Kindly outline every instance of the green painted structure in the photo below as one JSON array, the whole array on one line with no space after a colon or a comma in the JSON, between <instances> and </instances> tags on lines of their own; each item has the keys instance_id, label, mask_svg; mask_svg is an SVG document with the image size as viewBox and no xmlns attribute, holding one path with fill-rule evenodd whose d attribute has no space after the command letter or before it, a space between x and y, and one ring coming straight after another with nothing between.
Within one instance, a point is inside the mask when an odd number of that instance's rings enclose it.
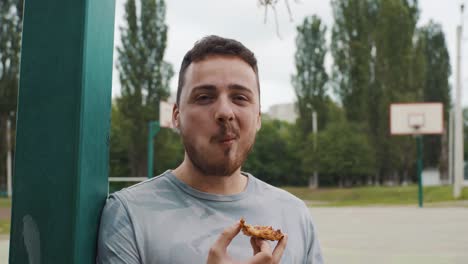
<instances>
[{"instance_id":1,"label":"green painted structure","mask_svg":"<svg viewBox=\"0 0 468 264\"><path fill-rule=\"evenodd\" d=\"M9 263L61 263L94 263L96 247L97 232L101 210L108 192L108 163L112 76L115 0L25 0L17 128L17 140L15 161L12 218Z\"/></svg>"},{"instance_id":2,"label":"green painted structure","mask_svg":"<svg viewBox=\"0 0 468 264\"><path fill-rule=\"evenodd\" d=\"M154 148L153 146L154 142L154 137L156 136L160 129L160 125L159 121L152 121L148 122L148 146L147 144L148 151L147 158L148 156L147 171L147 175L148 179L153 177Z\"/></svg>"}]
</instances>

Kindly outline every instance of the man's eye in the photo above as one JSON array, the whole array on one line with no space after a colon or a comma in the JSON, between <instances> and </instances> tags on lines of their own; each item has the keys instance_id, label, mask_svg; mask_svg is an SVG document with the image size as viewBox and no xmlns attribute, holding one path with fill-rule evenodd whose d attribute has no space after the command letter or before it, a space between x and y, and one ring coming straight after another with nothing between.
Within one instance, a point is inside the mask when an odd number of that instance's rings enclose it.
<instances>
[{"instance_id":1,"label":"man's eye","mask_svg":"<svg viewBox=\"0 0 468 264\"><path fill-rule=\"evenodd\" d=\"M238 95L234 97L235 100L244 101L248 101L248 98L246 96L242 95Z\"/></svg>"},{"instance_id":2,"label":"man's eye","mask_svg":"<svg viewBox=\"0 0 468 264\"><path fill-rule=\"evenodd\" d=\"M196 101L200 101L202 102L211 100L213 97L208 95L200 95L196 97Z\"/></svg>"}]
</instances>

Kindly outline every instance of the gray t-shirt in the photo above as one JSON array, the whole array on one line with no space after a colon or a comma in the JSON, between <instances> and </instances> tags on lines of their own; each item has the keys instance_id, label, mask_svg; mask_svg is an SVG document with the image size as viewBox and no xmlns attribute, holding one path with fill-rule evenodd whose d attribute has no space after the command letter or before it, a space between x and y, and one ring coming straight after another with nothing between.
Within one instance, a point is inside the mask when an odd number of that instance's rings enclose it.
<instances>
[{"instance_id":1,"label":"gray t-shirt","mask_svg":"<svg viewBox=\"0 0 468 264\"><path fill-rule=\"evenodd\" d=\"M248 224L272 226L288 234L288 242L280 263L306 263L321 264L323 261L315 227L309 211L304 202L285 191L272 186L246 173L242 174L249 178L247 186L243 192L233 195L220 195L201 192L185 184L169 171L161 175L112 194L108 199L102 214L99 233L97 263L124 263L128 264L139 263L162 263L167 264L206 263L208 251L225 228L231 226L243 216ZM227 251L235 260L245 260L251 257L253 253L248 237L241 233L233 239ZM277 242L271 242L272 249Z\"/></svg>"}]
</instances>

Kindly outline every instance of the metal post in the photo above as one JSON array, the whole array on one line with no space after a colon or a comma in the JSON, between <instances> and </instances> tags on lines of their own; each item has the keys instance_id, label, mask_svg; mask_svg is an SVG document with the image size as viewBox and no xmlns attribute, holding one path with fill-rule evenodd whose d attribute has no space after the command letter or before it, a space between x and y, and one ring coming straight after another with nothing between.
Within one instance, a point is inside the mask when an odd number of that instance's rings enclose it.
<instances>
[{"instance_id":1,"label":"metal post","mask_svg":"<svg viewBox=\"0 0 468 264\"><path fill-rule=\"evenodd\" d=\"M109 139L112 86L112 77L115 1L111 0L75 0L71 1L55 0L24 0L20 80L19 84L16 141L13 175L13 192L9 260L9 264L37 263L58 264L67 263L74 264L95 263L98 231L101 212L108 194Z\"/></svg>"},{"instance_id":2,"label":"metal post","mask_svg":"<svg viewBox=\"0 0 468 264\"><path fill-rule=\"evenodd\" d=\"M6 133L7 143L7 159L6 163L7 173L7 196L10 197L12 196L12 161L11 152L12 148L11 143L11 122L10 117L8 117L7 122L7 129Z\"/></svg>"},{"instance_id":3,"label":"metal post","mask_svg":"<svg viewBox=\"0 0 468 264\"><path fill-rule=\"evenodd\" d=\"M317 124L317 112L315 111L313 111L312 116L313 134L314 140L314 144L313 146L315 154L317 147L317 133L318 129ZM314 181L313 186L314 184L314 188L317 188L319 183L318 182L318 173L316 168L313 173Z\"/></svg>"},{"instance_id":4,"label":"metal post","mask_svg":"<svg viewBox=\"0 0 468 264\"><path fill-rule=\"evenodd\" d=\"M160 126L159 121L152 121L148 122L148 144L147 146L148 150L147 173L147 177L152 179L153 175L153 169L154 163L153 165L154 155L153 144L154 140L153 140L155 135L159 132Z\"/></svg>"},{"instance_id":5,"label":"metal post","mask_svg":"<svg viewBox=\"0 0 468 264\"><path fill-rule=\"evenodd\" d=\"M418 135L416 136L417 144L417 156L418 154L417 161L417 167L418 187L418 195L419 207L422 208L423 206L423 185L422 181L423 181L422 177L423 159L422 154L423 156L423 152L422 150L423 146L422 139L422 135Z\"/></svg>"},{"instance_id":6,"label":"metal post","mask_svg":"<svg viewBox=\"0 0 468 264\"><path fill-rule=\"evenodd\" d=\"M454 184L454 134L454 112L452 108L449 113L449 128L448 132L449 140L449 144L448 148L449 154L449 166L448 170L449 176L449 184Z\"/></svg>"},{"instance_id":7,"label":"metal post","mask_svg":"<svg viewBox=\"0 0 468 264\"><path fill-rule=\"evenodd\" d=\"M461 62L462 54L462 47L461 43L463 28L463 5L461 5L461 20L460 24L457 28L457 45L456 78L456 87L455 120L455 128L454 135L455 133L454 146L455 150L454 155L454 183L453 194L454 198L459 198L461 194L461 191L464 173L464 159L463 130L463 120L461 103L462 93L461 70L462 66Z\"/></svg>"}]
</instances>

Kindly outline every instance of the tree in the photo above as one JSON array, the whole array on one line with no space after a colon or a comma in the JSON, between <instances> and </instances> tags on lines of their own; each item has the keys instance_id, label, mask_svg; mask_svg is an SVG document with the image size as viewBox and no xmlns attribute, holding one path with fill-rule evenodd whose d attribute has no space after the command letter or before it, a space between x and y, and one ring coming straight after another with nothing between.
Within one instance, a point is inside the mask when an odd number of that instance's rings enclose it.
<instances>
[{"instance_id":1,"label":"tree","mask_svg":"<svg viewBox=\"0 0 468 264\"><path fill-rule=\"evenodd\" d=\"M335 22L332 31L332 38L331 49L334 60L334 64L332 67L332 75L334 91L338 96L343 106L347 119L350 123L359 124L369 141L376 146L375 151L378 151L378 140L375 135L377 134L377 123L381 117L377 109L379 105L380 92L375 82L375 33L376 29L377 15L379 8L379 1L373 0L333 0L332 5Z\"/></svg>"},{"instance_id":2,"label":"tree","mask_svg":"<svg viewBox=\"0 0 468 264\"><path fill-rule=\"evenodd\" d=\"M125 130L129 125L123 123L127 121L117 107L116 103L114 100L112 104L111 115L110 140L110 155L109 153L110 170L109 171L110 177L126 177L130 174L130 170L128 152L129 141L130 137L127 130Z\"/></svg>"},{"instance_id":3,"label":"tree","mask_svg":"<svg viewBox=\"0 0 468 264\"><path fill-rule=\"evenodd\" d=\"M303 165L305 172L311 173L314 170L318 170L322 177L323 181L330 182L334 182L338 181L339 186L348 186L353 183L361 183L370 175L375 174L375 159L372 147L366 136L357 125L345 122L334 122L328 125L326 129L318 134L318 146L317 151L304 156ZM306 143L308 145L313 144L313 138L309 137ZM310 165L317 164L314 166Z\"/></svg>"},{"instance_id":4,"label":"tree","mask_svg":"<svg viewBox=\"0 0 468 264\"><path fill-rule=\"evenodd\" d=\"M297 105L299 116L298 122L304 136L312 131L312 109L318 113L318 127L323 128L325 125L327 113L326 104L327 95L326 94L326 84L328 80L328 76L325 70L324 64L324 60L327 50L325 37L326 27L317 16L311 16L305 18L302 24L297 29L295 61L296 69L296 74L292 76L292 82L297 98Z\"/></svg>"},{"instance_id":5,"label":"tree","mask_svg":"<svg viewBox=\"0 0 468 264\"><path fill-rule=\"evenodd\" d=\"M262 127L257 135L254 147L242 169L251 173L260 179L276 186L285 185L302 185L306 183L306 179L302 179L298 169L300 162L299 157L292 150L291 139L290 134L293 130L294 126L283 121L275 120L271 120L264 118L262 122Z\"/></svg>"},{"instance_id":6,"label":"tree","mask_svg":"<svg viewBox=\"0 0 468 264\"><path fill-rule=\"evenodd\" d=\"M122 36L122 46L118 48L118 69L120 74L121 90L121 97L117 99L117 107L125 120L123 129L128 131L128 156L131 176L143 176L147 174L147 145L148 121L159 119L159 102L166 99L169 95L169 82L173 74L172 66L163 60L166 44L168 27L165 23L165 0L141 0L140 17L137 16L135 0L127 0L125 7L126 26L121 28Z\"/></svg>"},{"instance_id":7,"label":"tree","mask_svg":"<svg viewBox=\"0 0 468 264\"><path fill-rule=\"evenodd\" d=\"M3 189L6 187L6 164L7 144L6 135L7 125L6 127L7 119L11 121L13 131L16 127L16 116L19 70L20 50L22 26L23 1L17 0L4 0L0 2L0 188ZM14 136L11 137L10 146L14 147Z\"/></svg>"},{"instance_id":8,"label":"tree","mask_svg":"<svg viewBox=\"0 0 468 264\"><path fill-rule=\"evenodd\" d=\"M335 22L332 31L332 38L331 49L334 60L333 70L332 71L335 90L341 100L346 112L347 119L353 122L368 123L372 112L370 104L372 99L373 69L374 62L373 58L374 46L374 38L375 23L377 19L378 2L369 0L333 0L332 5Z\"/></svg>"},{"instance_id":9,"label":"tree","mask_svg":"<svg viewBox=\"0 0 468 264\"><path fill-rule=\"evenodd\" d=\"M389 105L393 102L405 102L420 101L420 82L413 78L413 73L422 74L422 64L417 63L413 41L418 15L417 1L403 0L362 0L335 0L332 2L335 19L332 36L332 53L334 57L333 78L336 90L344 106L348 120L360 123L370 141L375 148L375 153L377 168L375 178L376 183L389 180L398 182L400 173L408 173L410 166L409 162L414 149L414 141L408 137L391 137L389 133L388 119Z\"/></svg>"},{"instance_id":10,"label":"tree","mask_svg":"<svg viewBox=\"0 0 468 264\"><path fill-rule=\"evenodd\" d=\"M441 25L431 21L428 24L420 28L417 33L417 46L421 53L424 64L424 71L422 83L421 96L425 102L442 102L444 106L444 118L448 120L450 105L451 107L449 78L451 73L450 60L443 31ZM442 142L446 135L441 136L424 136L424 143L425 149L424 162L426 166L439 167L442 177L447 179L448 160L447 158L448 154L447 149Z\"/></svg>"},{"instance_id":11,"label":"tree","mask_svg":"<svg viewBox=\"0 0 468 264\"><path fill-rule=\"evenodd\" d=\"M394 137L389 134L389 124L388 120L390 103L395 102L412 102L421 100L418 96L419 91L412 84L411 77L414 51L413 40L418 16L417 1L388 0L390 1L380 1L378 12L378 20L376 26L378 30L375 31L375 46L376 50L375 61L375 88L380 95L374 102L379 103L373 107L379 115L374 125L377 129L374 135L374 144L379 144L380 146L377 150L377 159L380 170L379 174L384 177L384 181L388 181L399 182L399 174L403 165L402 162L410 160L414 157L413 150L415 145L414 140L410 137ZM407 166L406 170L410 170Z\"/></svg>"}]
</instances>

